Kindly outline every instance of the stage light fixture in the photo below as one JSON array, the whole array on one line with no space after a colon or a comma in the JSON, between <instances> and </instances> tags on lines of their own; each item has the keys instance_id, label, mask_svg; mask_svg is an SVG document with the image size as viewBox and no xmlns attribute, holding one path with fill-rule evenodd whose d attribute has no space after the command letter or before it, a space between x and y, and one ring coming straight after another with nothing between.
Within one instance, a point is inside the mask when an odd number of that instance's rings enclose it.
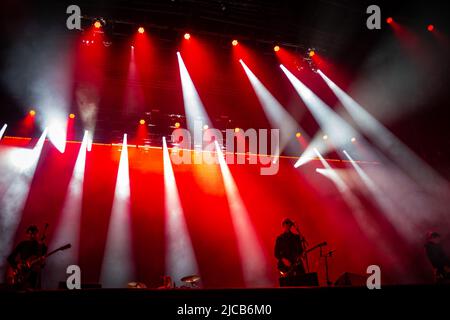
<instances>
[{"instance_id":1,"label":"stage light fixture","mask_svg":"<svg viewBox=\"0 0 450 320\"><path fill-rule=\"evenodd\" d=\"M209 129L209 127L206 123L203 127L204 131L205 130Z\"/></svg>"},{"instance_id":2,"label":"stage light fixture","mask_svg":"<svg viewBox=\"0 0 450 320\"><path fill-rule=\"evenodd\" d=\"M352 137L351 140L352 143L355 143L356 142L356 138L354 137Z\"/></svg>"},{"instance_id":3,"label":"stage light fixture","mask_svg":"<svg viewBox=\"0 0 450 320\"><path fill-rule=\"evenodd\" d=\"M392 17L388 17L386 20L387 23L390 24L393 22L393 18Z\"/></svg>"},{"instance_id":4,"label":"stage light fixture","mask_svg":"<svg viewBox=\"0 0 450 320\"><path fill-rule=\"evenodd\" d=\"M427 28L428 31L431 32L434 30L434 25L430 24L429 24Z\"/></svg>"},{"instance_id":5,"label":"stage light fixture","mask_svg":"<svg viewBox=\"0 0 450 320\"><path fill-rule=\"evenodd\" d=\"M70 119L74 119L75 118L75 114L71 113L70 112L69 117Z\"/></svg>"},{"instance_id":6,"label":"stage light fixture","mask_svg":"<svg viewBox=\"0 0 450 320\"><path fill-rule=\"evenodd\" d=\"M32 109L32 110L29 111L29 115L31 116L35 116L36 115L36 111Z\"/></svg>"},{"instance_id":7,"label":"stage light fixture","mask_svg":"<svg viewBox=\"0 0 450 320\"><path fill-rule=\"evenodd\" d=\"M102 25L100 21L99 22L98 20L94 22L94 27L97 29L101 28Z\"/></svg>"},{"instance_id":8,"label":"stage light fixture","mask_svg":"<svg viewBox=\"0 0 450 320\"><path fill-rule=\"evenodd\" d=\"M301 137L301 133L299 132L297 132L296 135L297 138L300 138Z\"/></svg>"},{"instance_id":9,"label":"stage light fixture","mask_svg":"<svg viewBox=\"0 0 450 320\"><path fill-rule=\"evenodd\" d=\"M138 29L138 33L143 34L145 31L144 27L139 27Z\"/></svg>"},{"instance_id":10,"label":"stage light fixture","mask_svg":"<svg viewBox=\"0 0 450 320\"><path fill-rule=\"evenodd\" d=\"M232 43L233 46L237 46L238 44L238 40L233 40Z\"/></svg>"},{"instance_id":11,"label":"stage light fixture","mask_svg":"<svg viewBox=\"0 0 450 320\"><path fill-rule=\"evenodd\" d=\"M274 51L277 52L281 49L280 48L277 44L275 47L274 45Z\"/></svg>"},{"instance_id":12,"label":"stage light fixture","mask_svg":"<svg viewBox=\"0 0 450 320\"><path fill-rule=\"evenodd\" d=\"M309 57L313 57L315 55L315 51L311 49L310 51L309 49L309 54L308 52Z\"/></svg>"},{"instance_id":13,"label":"stage light fixture","mask_svg":"<svg viewBox=\"0 0 450 320\"><path fill-rule=\"evenodd\" d=\"M182 125L178 122L177 122L174 124L175 128L178 128Z\"/></svg>"},{"instance_id":14,"label":"stage light fixture","mask_svg":"<svg viewBox=\"0 0 450 320\"><path fill-rule=\"evenodd\" d=\"M237 133L240 132L240 128L236 128L233 130Z\"/></svg>"},{"instance_id":15,"label":"stage light fixture","mask_svg":"<svg viewBox=\"0 0 450 320\"><path fill-rule=\"evenodd\" d=\"M189 33L185 33L184 35L184 39L189 40L191 36Z\"/></svg>"},{"instance_id":16,"label":"stage light fixture","mask_svg":"<svg viewBox=\"0 0 450 320\"><path fill-rule=\"evenodd\" d=\"M142 119L138 122L142 125L146 124L145 123L145 120L143 119Z\"/></svg>"},{"instance_id":17,"label":"stage light fixture","mask_svg":"<svg viewBox=\"0 0 450 320\"><path fill-rule=\"evenodd\" d=\"M328 140L328 135L323 135L322 139L323 137L323 140Z\"/></svg>"}]
</instances>

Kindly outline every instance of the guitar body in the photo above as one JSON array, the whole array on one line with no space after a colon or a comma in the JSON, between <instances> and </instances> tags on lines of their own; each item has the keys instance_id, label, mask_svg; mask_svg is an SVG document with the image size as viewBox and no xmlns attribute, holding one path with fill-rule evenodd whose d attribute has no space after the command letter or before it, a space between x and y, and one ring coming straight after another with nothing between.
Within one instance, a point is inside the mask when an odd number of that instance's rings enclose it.
<instances>
[{"instance_id":1,"label":"guitar body","mask_svg":"<svg viewBox=\"0 0 450 320\"><path fill-rule=\"evenodd\" d=\"M304 274L305 270L303 265L303 261L300 257L296 262L292 262L290 266L286 266L280 259L278 263L278 267L279 273L281 278L287 278L285 277L295 276L299 274Z\"/></svg>"},{"instance_id":2,"label":"guitar body","mask_svg":"<svg viewBox=\"0 0 450 320\"><path fill-rule=\"evenodd\" d=\"M13 267L9 267L6 272L6 284L11 285L16 285L17 283L17 278L18 274L17 270L12 268Z\"/></svg>"},{"instance_id":3,"label":"guitar body","mask_svg":"<svg viewBox=\"0 0 450 320\"><path fill-rule=\"evenodd\" d=\"M59 251L62 251L71 248L71 244L67 244L43 256L32 256L25 260L19 261L17 263L17 268L8 268L6 277L6 281L8 285L14 286L22 288L34 287L35 282L38 280L37 278L43 267L45 259Z\"/></svg>"},{"instance_id":4,"label":"guitar body","mask_svg":"<svg viewBox=\"0 0 450 320\"><path fill-rule=\"evenodd\" d=\"M42 263L45 257L33 256L25 260L17 262L17 268L10 268L7 270L7 274L6 278L7 284L17 286L24 286L32 280L31 277L35 274L39 273L42 268Z\"/></svg>"}]
</instances>

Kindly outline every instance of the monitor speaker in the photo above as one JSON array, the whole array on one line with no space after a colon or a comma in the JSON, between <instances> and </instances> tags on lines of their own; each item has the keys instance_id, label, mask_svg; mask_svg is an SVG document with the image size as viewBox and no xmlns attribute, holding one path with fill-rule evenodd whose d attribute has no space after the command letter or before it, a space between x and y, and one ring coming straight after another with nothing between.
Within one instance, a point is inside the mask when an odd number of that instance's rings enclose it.
<instances>
[{"instance_id":1,"label":"monitor speaker","mask_svg":"<svg viewBox=\"0 0 450 320\"><path fill-rule=\"evenodd\" d=\"M366 286L366 283L367 279L365 276L358 274L348 272L344 272L337 280L336 279L335 286Z\"/></svg>"}]
</instances>

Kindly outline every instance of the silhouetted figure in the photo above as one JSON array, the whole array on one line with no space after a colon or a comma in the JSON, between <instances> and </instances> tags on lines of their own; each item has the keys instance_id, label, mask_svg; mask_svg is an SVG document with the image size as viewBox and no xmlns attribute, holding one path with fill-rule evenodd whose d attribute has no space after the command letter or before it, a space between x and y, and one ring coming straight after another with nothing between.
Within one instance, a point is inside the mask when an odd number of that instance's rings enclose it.
<instances>
[{"instance_id":1,"label":"silhouetted figure","mask_svg":"<svg viewBox=\"0 0 450 320\"><path fill-rule=\"evenodd\" d=\"M18 288L25 289L31 288L32 289L39 289L41 286L41 272L43 265L42 261L40 259L47 253L47 247L43 241L43 239L38 240L39 230L35 225L32 225L27 228L27 233L28 239L20 242L8 257L8 261L12 269L8 277L8 282Z\"/></svg>"},{"instance_id":2,"label":"silhouetted figure","mask_svg":"<svg viewBox=\"0 0 450 320\"><path fill-rule=\"evenodd\" d=\"M280 276L279 280L280 286L293 286L297 285L298 276L303 275L305 271L301 257L304 251L306 244L306 240L302 237L296 224L291 219L287 218L282 221L283 233L277 237L274 250L274 254L278 261L278 269L280 272ZM292 227L295 227L297 233L292 233Z\"/></svg>"},{"instance_id":3,"label":"silhouetted figure","mask_svg":"<svg viewBox=\"0 0 450 320\"><path fill-rule=\"evenodd\" d=\"M426 253L429 260L435 270L435 276L436 282L450 282L450 259L445 253L441 243L441 239L440 235L436 232L428 232L425 247Z\"/></svg>"}]
</instances>

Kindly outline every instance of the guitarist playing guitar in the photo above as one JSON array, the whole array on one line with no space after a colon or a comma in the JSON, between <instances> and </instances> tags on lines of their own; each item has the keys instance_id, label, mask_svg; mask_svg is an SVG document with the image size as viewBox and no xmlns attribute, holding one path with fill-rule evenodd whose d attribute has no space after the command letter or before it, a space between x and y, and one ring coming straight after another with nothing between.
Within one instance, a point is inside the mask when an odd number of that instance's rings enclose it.
<instances>
[{"instance_id":1,"label":"guitarist playing guitar","mask_svg":"<svg viewBox=\"0 0 450 320\"><path fill-rule=\"evenodd\" d=\"M299 229L295 222L288 218L286 218L282 221L283 233L277 237L274 250L274 254L278 261L278 269L280 272L280 278L279 280L280 286L295 286L296 277L305 273L305 271L301 257L305 251L308 244L299 231ZM291 232L293 227L296 231L296 233Z\"/></svg>"},{"instance_id":2,"label":"guitarist playing guitar","mask_svg":"<svg viewBox=\"0 0 450 320\"><path fill-rule=\"evenodd\" d=\"M19 243L8 257L8 261L13 270L12 273L15 274L20 273L22 269L28 268L26 267L25 262L31 259L38 260L47 253L47 247L45 243L45 231L39 240L39 231L36 225L30 225L26 231L28 239L24 240ZM43 260L34 262L32 266L30 266L26 277L20 284L16 283L12 283L15 285L20 285L20 288L25 289L39 289L41 286L41 271L43 267ZM46 224L45 229L48 228Z\"/></svg>"},{"instance_id":3,"label":"guitarist playing guitar","mask_svg":"<svg viewBox=\"0 0 450 320\"><path fill-rule=\"evenodd\" d=\"M7 274L7 283L17 289L41 289L41 272L46 259L50 256L58 252L71 248L71 244L67 244L60 247L47 253L47 247L45 243L45 232L49 226L46 223L43 234L39 240L37 240L39 231L35 225L31 225L27 229L28 240L25 240L19 243L8 258L8 262L12 266Z\"/></svg>"}]
</instances>

